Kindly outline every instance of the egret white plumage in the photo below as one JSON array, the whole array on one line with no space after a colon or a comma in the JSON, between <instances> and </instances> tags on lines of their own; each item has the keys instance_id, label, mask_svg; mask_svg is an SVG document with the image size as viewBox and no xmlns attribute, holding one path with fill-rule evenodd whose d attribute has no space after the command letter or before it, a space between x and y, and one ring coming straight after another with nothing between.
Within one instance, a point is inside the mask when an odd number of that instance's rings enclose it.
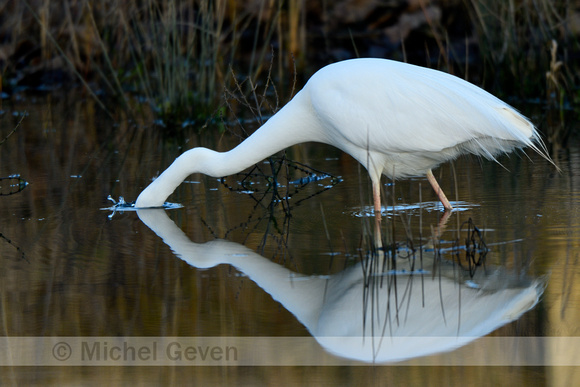
<instances>
[{"instance_id":1,"label":"egret white plumage","mask_svg":"<svg viewBox=\"0 0 580 387\"><path fill-rule=\"evenodd\" d=\"M139 208L162 206L167 198L186 177L194 173L201 173L215 177L221 177L237 173L279 151L296 144L307 142L318 142L332 145L351 155L367 169L372 183L375 212L380 212L380 180L383 173L392 179L426 175L447 211L453 208L433 176L432 169L463 154L469 153L495 160L496 156L516 148L529 147L550 160L533 124L509 105L482 89L453 75L435 70L385 59L351 59L326 66L315 73L296 96L249 137L231 151L219 152L200 147L191 149L180 156L138 196L135 206Z\"/></svg>"}]
</instances>

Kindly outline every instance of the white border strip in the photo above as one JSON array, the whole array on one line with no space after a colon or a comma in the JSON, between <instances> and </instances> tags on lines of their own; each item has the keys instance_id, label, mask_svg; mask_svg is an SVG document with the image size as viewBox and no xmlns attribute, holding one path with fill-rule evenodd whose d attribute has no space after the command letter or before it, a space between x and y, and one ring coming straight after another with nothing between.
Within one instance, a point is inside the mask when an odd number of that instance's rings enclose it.
<instances>
[{"instance_id":1,"label":"white border strip","mask_svg":"<svg viewBox=\"0 0 580 387\"><path fill-rule=\"evenodd\" d=\"M369 363L332 355L321 347L320 343L311 337L0 337L0 366L325 366L368 365ZM392 363L375 363L417 366L580 366L580 337L484 337L454 351ZM323 342L344 341L342 337L325 337ZM427 342L433 338L415 338L406 338L410 341L423 340ZM395 338L404 342L405 338Z\"/></svg>"}]
</instances>

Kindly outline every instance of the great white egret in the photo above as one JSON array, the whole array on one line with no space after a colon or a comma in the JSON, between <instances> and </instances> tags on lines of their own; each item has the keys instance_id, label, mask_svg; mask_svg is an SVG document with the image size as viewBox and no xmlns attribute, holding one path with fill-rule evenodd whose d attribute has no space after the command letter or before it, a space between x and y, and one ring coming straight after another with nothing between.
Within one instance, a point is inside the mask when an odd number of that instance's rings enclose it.
<instances>
[{"instance_id":1,"label":"great white egret","mask_svg":"<svg viewBox=\"0 0 580 387\"><path fill-rule=\"evenodd\" d=\"M237 173L279 151L296 144L306 142L318 142L333 145L354 157L368 170L372 184L375 213L380 213L380 178L383 173L392 179L426 175L446 210L453 209L432 173L433 168L462 154L470 153L495 160L495 156L517 148L530 147L550 160L532 123L510 106L482 89L453 75L435 70L390 60L365 58L346 60L326 66L314 74L299 93L253 134L232 150L225 152L218 152L201 147L193 148L180 156L138 196L135 206L141 208L162 206L167 198L188 175L198 173L221 177Z\"/></svg>"}]
</instances>

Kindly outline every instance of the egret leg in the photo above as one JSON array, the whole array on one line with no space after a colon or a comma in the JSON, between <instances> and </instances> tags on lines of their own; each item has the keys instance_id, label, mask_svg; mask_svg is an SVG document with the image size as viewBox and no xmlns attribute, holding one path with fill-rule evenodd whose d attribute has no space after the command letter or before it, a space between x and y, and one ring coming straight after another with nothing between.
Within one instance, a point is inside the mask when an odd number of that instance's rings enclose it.
<instances>
[{"instance_id":1,"label":"egret leg","mask_svg":"<svg viewBox=\"0 0 580 387\"><path fill-rule=\"evenodd\" d=\"M448 211L452 210L453 208L447 198L443 191L436 180L433 174L431 169L430 168L427 172L427 178L438 196L445 209Z\"/></svg>"},{"instance_id":2,"label":"egret leg","mask_svg":"<svg viewBox=\"0 0 580 387\"><path fill-rule=\"evenodd\" d=\"M381 217L382 210L381 208L380 187L380 183L372 182L373 196L374 206L374 210L375 216Z\"/></svg>"},{"instance_id":3,"label":"egret leg","mask_svg":"<svg viewBox=\"0 0 580 387\"><path fill-rule=\"evenodd\" d=\"M372 182L373 197L374 205L375 229L375 246L379 251L382 247L381 228L382 212L380 194L380 182L376 183L377 182Z\"/></svg>"}]
</instances>

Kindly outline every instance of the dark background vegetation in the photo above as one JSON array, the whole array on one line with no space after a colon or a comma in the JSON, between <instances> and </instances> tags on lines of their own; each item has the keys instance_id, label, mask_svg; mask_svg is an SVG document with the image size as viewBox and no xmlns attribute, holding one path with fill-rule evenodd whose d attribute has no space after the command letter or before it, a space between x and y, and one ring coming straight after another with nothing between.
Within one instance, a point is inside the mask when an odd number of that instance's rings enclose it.
<instances>
[{"instance_id":1,"label":"dark background vegetation","mask_svg":"<svg viewBox=\"0 0 580 387\"><path fill-rule=\"evenodd\" d=\"M326 64L353 57L378 57L395 59L443 70L464 78L507 100L532 101L555 111L555 117L563 121L569 113L578 110L580 74L579 66L580 0L247 0L104 1L72 0L0 0L0 71L3 99L8 99L24 90L46 90L80 88L109 112L118 113L112 104L124 106L123 111L167 127L196 125L216 115L223 102L224 88L248 92L271 79L281 106L291 95L294 79L299 86L316 70Z\"/></svg>"}]
</instances>

